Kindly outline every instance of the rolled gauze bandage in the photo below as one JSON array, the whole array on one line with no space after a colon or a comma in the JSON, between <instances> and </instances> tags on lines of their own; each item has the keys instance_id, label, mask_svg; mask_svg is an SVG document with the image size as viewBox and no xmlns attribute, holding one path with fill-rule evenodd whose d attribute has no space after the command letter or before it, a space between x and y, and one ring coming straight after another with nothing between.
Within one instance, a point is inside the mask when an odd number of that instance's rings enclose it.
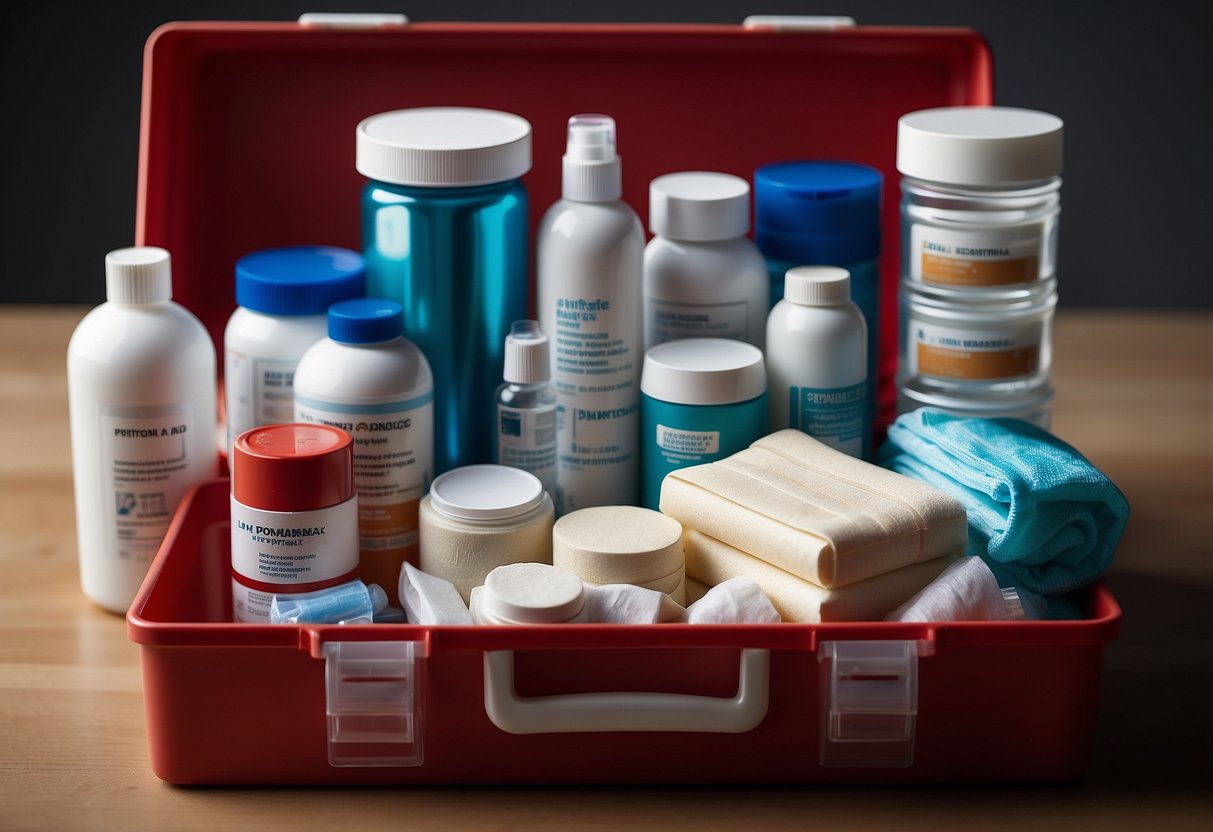
<instances>
[{"instance_id":1,"label":"rolled gauze bandage","mask_svg":"<svg viewBox=\"0 0 1213 832\"><path fill-rule=\"evenodd\" d=\"M684 562L682 548L682 526L675 520L652 510L628 506L601 506L576 511L559 519L553 529L553 564L569 570L591 584L629 583L672 594L680 582Z\"/></svg>"}]
</instances>

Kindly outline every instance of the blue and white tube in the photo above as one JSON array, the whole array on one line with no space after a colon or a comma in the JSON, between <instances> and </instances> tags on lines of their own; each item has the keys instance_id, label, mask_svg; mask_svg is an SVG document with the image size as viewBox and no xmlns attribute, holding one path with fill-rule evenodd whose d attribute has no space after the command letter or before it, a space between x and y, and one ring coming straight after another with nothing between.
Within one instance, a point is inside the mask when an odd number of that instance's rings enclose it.
<instances>
[{"instance_id":1,"label":"blue and white tube","mask_svg":"<svg viewBox=\"0 0 1213 832\"><path fill-rule=\"evenodd\" d=\"M383 589L376 584L366 585L359 579L341 585L307 593L273 596L270 608L270 623L279 624L313 623L318 624L371 624L375 613L386 608L388 599Z\"/></svg>"}]
</instances>

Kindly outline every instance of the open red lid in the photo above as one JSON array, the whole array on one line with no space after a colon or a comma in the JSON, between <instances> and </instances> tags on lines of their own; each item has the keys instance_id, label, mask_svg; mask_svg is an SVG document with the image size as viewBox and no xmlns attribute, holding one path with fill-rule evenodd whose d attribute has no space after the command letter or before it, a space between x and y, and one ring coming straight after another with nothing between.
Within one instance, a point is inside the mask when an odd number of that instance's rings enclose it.
<instances>
[{"instance_id":1,"label":"open red lid","mask_svg":"<svg viewBox=\"0 0 1213 832\"><path fill-rule=\"evenodd\" d=\"M300 424L283 424L255 428L241 434L235 441L231 460L233 497L243 505L266 511L289 512L314 510L345 502L355 494L351 437L344 430L324 425Z\"/></svg>"}]
</instances>

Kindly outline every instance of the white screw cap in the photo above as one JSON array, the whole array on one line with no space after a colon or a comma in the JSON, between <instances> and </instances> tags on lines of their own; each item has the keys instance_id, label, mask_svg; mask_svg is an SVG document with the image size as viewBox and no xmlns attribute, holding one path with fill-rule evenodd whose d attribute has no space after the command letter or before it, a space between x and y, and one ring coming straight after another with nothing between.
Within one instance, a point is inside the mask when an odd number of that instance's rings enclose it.
<instances>
[{"instance_id":1,"label":"white screw cap","mask_svg":"<svg viewBox=\"0 0 1213 832\"><path fill-rule=\"evenodd\" d=\"M505 340L504 381L514 384L529 384L545 382L550 379L549 348L549 340L541 331L537 321L524 320L514 322Z\"/></svg>"},{"instance_id":2,"label":"white screw cap","mask_svg":"<svg viewBox=\"0 0 1213 832\"><path fill-rule=\"evenodd\" d=\"M171 259L168 251L158 247L130 247L109 252L105 259L107 300L116 303L139 305L167 302L172 297L171 274Z\"/></svg>"},{"instance_id":3,"label":"white screw cap","mask_svg":"<svg viewBox=\"0 0 1213 832\"><path fill-rule=\"evenodd\" d=\"M796 304L808 306L830 306L844 304L851 301L850 285L851 281L850 273L846 269L828 266L800 266L787 271L785 278L785 299Z\"/></svg>"},{"instance_id":4,"label":"white screw cap","mask_svg":"<svg viewBox=\"0 0 1213 832\"><path fill-rule=\"evenodd\" d=\"M622 195L621 160L617 154L616 125L612 117L600 114L580 114L569 118L566 153L563 157L562 197L568 200L582 202L599 202L616 200Z\"/></svg>"},{"instance_id":5,"label":"white screw cap","mask_svg":"<svg viewBox=\"0 0 1213 832\"><path fill-rule=\"evenodd\" d=\"M669 239L692 242L735 239L746 234L750 227L750 187L746 180L733 175L711 172L679 172L656 177L650 184L650 229L656 234Z\"/></svg>"},{"instance_id":6,"label":"white screw cap","mask_svg":"<svg viewBox=\"0 0 1213 832\"><path fill-rule=\"evenodd\" d=\"M898 121L897 170L905 175L937 183L991 187L1020 185L1047 180L1059 175L1062 168L1063 122L1059 117L1039 111L1004 107L950 107L916 111L903 116Z\"/></svg>"},{"instance_id":7,"label":"white screw cap","mask_svg":"<svg viewBox=\"0 0 1213 832\"><path fill-rule=\"evenodd\" d=\"M762 351L753 345L741 341L726 339L701 338L670 341L650 348L645 355L640 387L644 394L661 401L681 404L704 405L729 404L751 400L767 392L766 371Z\"/></svg>"}]
</instances>

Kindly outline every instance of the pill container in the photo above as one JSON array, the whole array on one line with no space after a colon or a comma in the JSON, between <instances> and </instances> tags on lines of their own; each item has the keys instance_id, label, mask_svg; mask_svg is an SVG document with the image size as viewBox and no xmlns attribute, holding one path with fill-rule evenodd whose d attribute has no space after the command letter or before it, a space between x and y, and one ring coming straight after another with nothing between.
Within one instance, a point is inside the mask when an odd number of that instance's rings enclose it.
<instances>
[{"instance_id":1,"label":"pill container","mask_svg":"<svg viewBox=\"0 0 1213 832\"><path fill-rule=\"evenodd\" d=\"M229 319L224 334L224 376L228 454L237 435L256 426L293 422L293 376L303 353L327 334L326 311L335 302L363 296L365 289L363 258L355 252L335 247L305 246L251 252L236 262L236 309Z\"/></svg>"},{"instance_id":2,"label":"pill container","mask_svg":"<svg viewBox=\"0 0 1213 832\"><path fill-rule=\"evenodd\" d=\"M451 581L467 603L473 588L482 584L492 570L502 565L524 562L552 563L553 502L539 479L527 471L500 465L474 465L455 469L437 477L420 505L420 567L423 572Z\"/></svg>"},{"instance_id":3,"label":"pill container","mask_svg":"<svg viewBox=\"0 0 1213 832\"><path fill-rule=\"evenodd\" d=\"M1046 430L1050 429L1054 389L1047 383L1038 387L1017 391L991 393L983 390L957 390L946 393L935 390L912 380L898 386L898 413L906 413L921 407L934 407L956 416L986 418L1015 418L1030 422Z\"/></svg>"},{"instance_id":4,"label":"pill container","mask_svg":"<svg viewBox=\"0 0 1213 832\"><path fill-rule=\"evenodd\" d=\"M1057 296L1051 279L1047 284L1048 294L1009 302L975 303L951 302L913 291L908 282L903 284L901 296L901 362L899 374L902 384L914 378L925 387L939 389L988 388L994 390L1022 389L1040 386L1048 381L1051 362L1052 323Z\"/></svg>"},{"instance_id":5,"label":"pill container","mask_svg":"<svg viewBox=\"0 0 1213 832\"><path fill-rule=\"evenodd\" d=\"M577 576L561 568L546 564L534 563L519 563L496 568L486 578L472 610L479 624L537 624L580 623L588 621L584 587Z\"/></svg>"},{"instance_id":6,"label":"pill container","mask_svg":"<svg viewBox=\"0 0 1213 832\"><path fill-rule=\"evenodd\" d=\"M685 570L681 523L656 511L632 506L604 506L583 509L561 517L553 528L553 564L573 572L589 585L631 584L669 594L678 603L685 603Z\"/></svg>"},{"instance_id":7,"label":"pill container","mask_svg":"<svg viewBox=\"0 0 1213 832\"><path fill-rule=\"evenodd\" d=\"M231 572L234 617L237 622L269 622L271 600L275 594L307 593L353 581L359 564L358 507L353 468L352 438L344 431L324 425L284 424L253 429L238 436L233 445L231 509Z\"/></svg>"},{"instance_id":8,"label":"pill container","mask_svg":"<svg viewBox=\"0 0 1213 832\"><path fill-rule=\"evenodd\" d=\"M664 343L647 351L641 380L643 505L657 510L662 480L667 473L681 468L711 462L742 450L766 434L768 421L765 365L761 350L749 344L729 339L686 339Z\"/></svg>"},{"instance_id":9,"label":"pill container","mask_svg":"<svg viewBox=\"0 0 1213 832\"><path fill-rule=\"evenodd\" d=\"M1055 277L1060 203L1063 127L1062 119L1043 112L1003 107L949 107L912 112L898 119L897 169L902 175L902 279L945 300L986 295L1007 300L1019 299L1035 285Z\"/></svg>"},{"instance_id":10,"label":"pill container","mask_svg":"<svg viewBox=\"0 0 1213 832\"><path fill-rule=\"evenodd\" d=\"M490 459L493 394L503 373L504 340L513 321L527 317L528 283L527 193L519 178L531 167L531 127L523 117L484 109L435 107L394 111L367 118L357 126L356 167L369 180L362 193L362 223L368 294L401 302L406 333L432 361L434 374L435 460L437 472Z\"/></svg>"}]
</instances>

